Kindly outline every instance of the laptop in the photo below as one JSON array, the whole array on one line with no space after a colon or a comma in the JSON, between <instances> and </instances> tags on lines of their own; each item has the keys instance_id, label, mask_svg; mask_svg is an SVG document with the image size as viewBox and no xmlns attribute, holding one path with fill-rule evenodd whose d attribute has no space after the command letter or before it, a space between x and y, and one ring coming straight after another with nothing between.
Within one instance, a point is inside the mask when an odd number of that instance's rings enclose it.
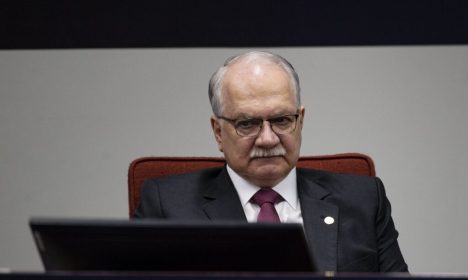
<instances>
[{"instance_id":1,"label":"laptop","mask_svg":"<svg viewBox=\"0 0 468 280\"><path fill-rule=\"evenodd\" d=\"M288 272L315 272L316 268L308 248L302 226L298 224L277 224L234 222L198 222L162 220L130 220L33 218L29 221L32 233L41 258L46 271L255 271Z\"/></svg>"}]
</instances>

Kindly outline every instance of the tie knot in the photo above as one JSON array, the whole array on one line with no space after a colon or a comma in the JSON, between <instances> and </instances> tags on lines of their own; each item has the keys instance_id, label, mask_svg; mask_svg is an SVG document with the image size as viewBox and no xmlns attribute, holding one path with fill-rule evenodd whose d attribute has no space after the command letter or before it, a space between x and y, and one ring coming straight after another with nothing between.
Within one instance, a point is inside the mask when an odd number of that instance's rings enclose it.
<instances>
[{"instance_id":1,"label":"tie knot","mask_svg":"<svg viewBox=\"0 0 468 280\"><path fill-rule=\"evenodd\" d=\"M284 200L277 192L269 188L262 188L253 195L251 199L252 202L260 206L261 206L265 203L275 204Z\"/></svg>"}]
</instances>

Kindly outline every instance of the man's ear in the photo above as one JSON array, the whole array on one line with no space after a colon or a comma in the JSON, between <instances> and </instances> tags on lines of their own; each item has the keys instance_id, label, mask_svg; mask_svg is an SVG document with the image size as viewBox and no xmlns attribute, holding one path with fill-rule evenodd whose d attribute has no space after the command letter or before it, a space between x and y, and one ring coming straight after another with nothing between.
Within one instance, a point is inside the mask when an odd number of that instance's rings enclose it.
<instances>
[{"instance_id":1,"label":"man's ear","mask_svg":"<svg viewBox=\"0 0 468 280\"><path fill-rule=\"evenodd\" d=\"M223 152L222 146L221 127L219 122L216 118L215 116L212 116L210 120L212 128L216 141L218 144L218 148L220 152Z\"/></svg>"},{"instance_id":2,"label":"man's ear","mask_svg":"<svg viewBox=\"0 0 468 280\"><path fill-rule=\"evenodd\" d=\"M301 128L302 128L305 115L305 107L303 106L301 106L299 110L299 114L300 114L299 118L299 122L301 126Z\"/></svg>"}]
</instances>

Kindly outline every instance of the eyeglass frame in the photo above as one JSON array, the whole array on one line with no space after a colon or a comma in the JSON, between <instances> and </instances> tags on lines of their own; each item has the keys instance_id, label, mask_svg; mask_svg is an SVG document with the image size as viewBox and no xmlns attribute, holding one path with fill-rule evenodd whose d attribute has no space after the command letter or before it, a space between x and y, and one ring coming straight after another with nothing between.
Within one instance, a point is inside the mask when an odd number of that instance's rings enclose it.
<instances>
[{"instance_id":1,"label":"eyeglass frame","mask_svg":"<svg viewBox=\"0 0 468 280\"><path fill-rule=\"evenodd\" d=\"M238 136L248 138L253 138L258 136L261 132L265 121L269 123L270 127L271 130L277 135L285 135L290 134L296 130L297 126L297 121L300 115L301 115L299 111L299 110L294 114L290 114L280 115L266 119L260 118L241 118L233 119L218 115L214 115L219 119L224 120L231 124L234 128ZM271 121L272 120L284 117L290 117L290 116L294 117L294 126L291 131L284 133L280 133L276 131L275 130ZM243 135L239 133L237 125L239 121L254 121L252 120L258 121L262 120L261 124L257 133L253 135Z\"/></svg>"}]
</instances>

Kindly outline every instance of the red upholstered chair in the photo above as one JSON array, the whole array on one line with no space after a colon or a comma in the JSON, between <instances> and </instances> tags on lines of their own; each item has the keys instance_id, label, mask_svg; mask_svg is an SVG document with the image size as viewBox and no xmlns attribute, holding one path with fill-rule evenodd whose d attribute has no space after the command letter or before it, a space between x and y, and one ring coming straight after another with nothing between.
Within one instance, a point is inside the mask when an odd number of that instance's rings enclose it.
<instances>
[{"instance_id":1,"label":"red upholstered chair","mask_svg":"<svg viewBox=\"0 0 468 280\"><path fill-rule=\"evenodd\" d=\"M225 164L225 159L218 157L143 157L135 160L130 164L128 178L129 208L129 214L132 215L138 206L140 198L140 188L146 179L185 173L205 168L221 166ZM310 156L301 157L298 162L298 167L325 170L340 173L347 173L368 176L375 176L375 169L372 159L367 155L356 153L347 153L345 154Z\"/></svg>"}]
</instances>

